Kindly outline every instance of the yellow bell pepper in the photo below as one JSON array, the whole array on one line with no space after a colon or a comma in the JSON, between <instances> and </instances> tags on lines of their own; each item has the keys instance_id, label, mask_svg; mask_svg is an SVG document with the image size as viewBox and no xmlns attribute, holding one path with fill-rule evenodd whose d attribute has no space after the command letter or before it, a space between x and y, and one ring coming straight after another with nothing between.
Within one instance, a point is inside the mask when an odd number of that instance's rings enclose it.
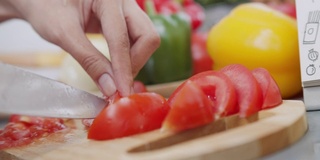
<instances>
[{"instance_id":1,"label":"yellow bell pepper","mask_svg":"<svg viewBox=\"0 0 320 160\"><path fill-rule=\"evenodd\" d=\"M268 70L272 75L279 86L283 98L289 98L296 95L301 92L300 62L299 61L298 38L298 33L296 20L261 3L250 2L250 3L241 4L235 8L217 24L211 28L208 36L207 45L208 52L215 62L213 67L214 71L230 64L242 64L251 69L258 67L262 67Z\"/></svg>"}]
</instances>

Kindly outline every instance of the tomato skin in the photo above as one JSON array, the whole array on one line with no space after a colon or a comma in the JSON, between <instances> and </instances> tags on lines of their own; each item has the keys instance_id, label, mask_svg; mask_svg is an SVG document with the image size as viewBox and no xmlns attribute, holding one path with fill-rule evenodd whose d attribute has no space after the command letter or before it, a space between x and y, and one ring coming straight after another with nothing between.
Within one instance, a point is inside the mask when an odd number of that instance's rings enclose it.
<instances>
[{"instance_id":1,"label":"tomato skin","mask_svg":"<svg viewBox=\"0 0 320 160\"><path fill-rule=\"evenodd\" d=\"M242 117L247 117L261 110L262 102L263 101L262 96L262 91L257 81L250 70L244 66L239 64L232 64L234 65L229 65L219 70L228 76L232 82L235 88L238 100L239 110L239 116Z\"/></svg>"},{"instance_id":2,"label":"tomato skin","mask_svg":"<svg viewBox=\"0 0 320 160\"><path fill-rule=\"evenodd\" d=\"M133 86L134 93L138 93L147 92L147 89L145 85L140 81L134 81ZM106 102L107 100L108 104L111 104L118 100L122 98L122 97L118 91L116 92L115 93L115 94L109 97L106 97ZM89 128L92 124L94 119L84 119L83 118L82 123L86 128Z\"/></svg>"},{"instance_id":3,"label":"tomato skin","mask_svg":"<svg viewBox=\"0 0 320 160\"><path fill-rule=\"evenodd\" d=\"M177 132L185 130L206 124L212 122L214 119L214 115L213 104L211 100L209 100L200 87L188 79L183 86L176 94L174 98L171 102L171 108L169 112L162 125L162 129Z\"/></svg>"},{"instance_id":4,"label":"tomato skin","mask_svg":"<svg viewBox=\"0 0 320 160\"><path fill-rule=\"evenodd\" d=\"M88 138L90 139L101 140L105 140L123 137L140 133L160 128L163 121L169 110L169 106L167 103L165 98L158 94L149 92L145 92L143 93L139 93L133 94L127 97L123 97L106 107L94 120L90 128L89 127Z\"/></svg>"},{"instance_id":5,"label":"tomato skin","mask_svg":"<svg viewBox=\"0 0 320 160\"><path fill-rule=\"evenodd\" d=\"M193 70L193 75L205 71L212 70L213 65L213 61L208 52L207 53L206 43L208 34L205 32L193 32L192 35L192 52Z\"/></svg>"},{"instance_id":6,"label":"tomato skin","mask_svg":"<svg viewBox=\"0 0 320 160\"><path fill-rule=\"evenodd\" d=\"M251 71L259 84L262 90L263 100L262 109L271 108L276 106L282 103L282 99L281 95L280 90L277 84L271 75L266 69L262 68L257 68Z\"/></svg>"}]
</instances>

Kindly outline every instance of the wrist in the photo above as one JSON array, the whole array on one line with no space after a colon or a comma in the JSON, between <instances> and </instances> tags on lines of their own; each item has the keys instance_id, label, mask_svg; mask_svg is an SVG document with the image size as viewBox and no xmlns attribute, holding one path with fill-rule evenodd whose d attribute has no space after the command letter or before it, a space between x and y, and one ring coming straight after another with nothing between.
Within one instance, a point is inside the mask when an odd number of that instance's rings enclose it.
<instances>
[{"instance_id":1,"label":"wrist","mask_svg":"<svg viewBox=\"0 0 320 160\"><path fill-rule=\"evenodd\" d=\"M14 18L20 18L20 14L19 13L15 7L12 2L15 0L0 0L0 22L3 21Z\"/></svg>"}]
</instances>

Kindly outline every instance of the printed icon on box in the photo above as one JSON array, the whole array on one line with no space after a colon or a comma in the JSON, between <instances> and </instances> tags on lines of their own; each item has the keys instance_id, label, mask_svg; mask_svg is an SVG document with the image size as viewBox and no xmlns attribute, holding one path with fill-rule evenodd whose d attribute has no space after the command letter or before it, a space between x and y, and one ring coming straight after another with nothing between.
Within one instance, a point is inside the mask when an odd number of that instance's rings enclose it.
<instances>
[{"instance_id":1,"label":"printed icon on box","mask_svg":"<svg viewBox=\"0 0 320 160\"><path fill-rule=\"evenodd\" d=\"M313 49L310 49L308 54L308 58L312 61L314 62L318 59L319 55L319 53Z\"/></svg>"},{"instance_id":2,"label":"printed icon on box","mask_svg":"<svg viewBox=\"0 0 320 160\"><path fill-rule=\"evenodd\" d=\"M315 74L316 70L315 66L312 64L310 64L306 69L306 71L307 75L311 76Z\"/></svg>"},{"instance_id":3,"label":"printed icon on box","mask_svg":"<svg viewBox=\"0 0 320 160\"><path fill-rule=\"evenodd\" d=\"M320 11L318 10L314 11L311 11L309 12L308 21L306 24L305 28L304 33L303 43L306 44L315 44L318 32L319 26L320 15Z\"/></svg>"}]
</instances>

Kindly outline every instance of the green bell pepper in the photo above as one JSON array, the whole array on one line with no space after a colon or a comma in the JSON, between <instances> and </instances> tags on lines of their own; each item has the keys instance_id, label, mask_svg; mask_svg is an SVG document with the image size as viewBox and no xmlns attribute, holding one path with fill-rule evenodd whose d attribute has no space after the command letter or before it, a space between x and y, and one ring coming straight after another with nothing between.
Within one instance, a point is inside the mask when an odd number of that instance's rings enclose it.
<instances>
[{"instance_id":1,"label":"green bell pepper","mask_svg":"<svg viewBox=\"0 0 320 160\"><path fill-rule=\"evenodd\" d=\"M142 69L141 69L136 78L136 80L142 81L145 84L154 84L163 83L181 80L186 79L190 77L192 73L191 41L191 22L189 17L185 12L180 12L168 15L162 15L155 12L154 4L150 1L147 1L146 9L149 16L153 23L161 38L161 42L160 46L153 54Z\"/></svg>"}]
</instances>

